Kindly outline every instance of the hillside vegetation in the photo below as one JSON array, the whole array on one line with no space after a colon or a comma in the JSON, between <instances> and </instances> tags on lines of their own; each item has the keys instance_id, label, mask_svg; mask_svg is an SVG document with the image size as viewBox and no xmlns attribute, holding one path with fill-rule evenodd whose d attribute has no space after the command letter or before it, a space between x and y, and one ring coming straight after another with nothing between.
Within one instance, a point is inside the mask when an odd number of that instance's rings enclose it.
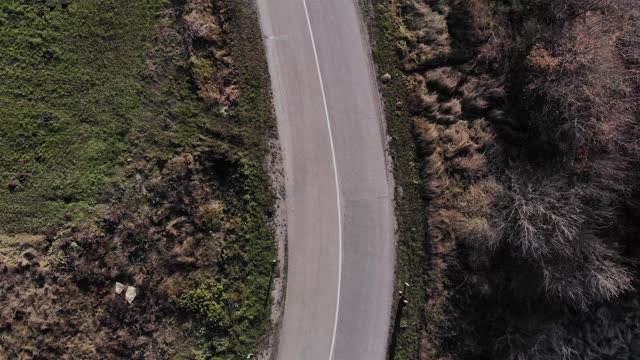
<instances>
[{"instance_id":1,"label":"hillside vegetation","mask_svg":"<svg viewBox=\"0 0 640 360\"><path fill-rule=\"evenodd\" d=\"M0 276L0 359L236 359L263 348L269 328L269 286L275 253L271 225L273 199L265 162L273 130L268 79L257 21L250 2L199 0L174 1L164 0L7 0L0 3ZM116 289L117 282L138 292L131 304Z\"/></svg>"},{"instance_id":2,"label":"hillside vegetation","mask_svg":"<svg viewBox=\"0 0 640 360\"><path fill-rule=\"evenodd\" d=\"M371 16L374 32L374 55L382 70L391 73L393 80L383 85L393 136L401 136L409 130L414 140L412 147L396 143L396 152L413 151L420 183L419 200L409 200L422 205L427 237L422 263L401 255L400 260L413 267L414 274L424 270L425 277L411 293L418 308L401 335L398 358L451 359L624 359L640 357L639 304L636 292L638 250L640 152L637 145L640 121L640 9L635 1L618 0L504 1L472 0L373 0ZM400 163L399 173L414 171Z\"/></svg>"}]
</instances>

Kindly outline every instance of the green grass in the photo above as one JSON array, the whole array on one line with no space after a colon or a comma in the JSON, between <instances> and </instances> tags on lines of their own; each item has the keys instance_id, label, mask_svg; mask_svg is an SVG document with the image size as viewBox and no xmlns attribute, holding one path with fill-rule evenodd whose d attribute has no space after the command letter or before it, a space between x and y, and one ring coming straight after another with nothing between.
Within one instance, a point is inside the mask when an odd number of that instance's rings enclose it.
<instances>
[{"instance_id":1,"label":"green grass","mask_svg":"<svg viewBox=\"0 0 640 360\"><path fill-rule=\"evenodd\" d=\"M380 76L388 72L393 78L381 85L381 91L384 99L387 130L390 137L390 150L394 165L395 193L396 205L395 212L398 225L399 240L397 245L396 290L400 290L404 282L410 283L407 294L411 304L404 311L395 352L395 360L410 360L417 359L419 355L421 335L424 329L425 319L423 309L426 302L429 281L427 272L431 249L427 237L427 233L425 203L421 189L422 183L410 116L405 102L410 96L405 77L397 50L397 45L401 38L397 21L389 0L368 0L370 7L365 8L374 59Z\"/></svg>"},{"instance_id":2,"label":"green grass","mask_svg":"<svg viewBox=\"0 0 640 360\"><path fill-rule=\"evenodd\" d=\"M66 224L90 220L96 205L109 204L114 192L126 187L122 168L137 161L155 158L168 159L183 151L197 152L200 148L212 148L230 153L240 163L239 174L231 174L231 181L242 180L234 192L222 195L227 210L239 219L233 225L233 235L226 247L228 254L216 283L199 283L181 297L182 308L201 324L200 338L204 358L241 358L263 346L270 326L269 309L265 304L275 247L269 223L272 215L273 201L265 160L268 151L267 140L274 136L268 76L257 20L251 0L228 1L231 13L231 51L236 63L237 81L242 93L238 103L227 109L213 107L202 102L195 93L182 38L173 33L156 35L161 29L175 27L174 20L161 15L162 10L175 5L167 0L75 0L64 9L61 1L48 1L46 6L37 1L7 0L0 3L0 209L0 233L52 234ZM210 323L217 316L226 321ZM10 182L18 186L10 192ZM225 349L214 354L212 348Z\"/></svg>"},{"instance_id":3,"label":"green grass","mask_svg":"<svg viewBox=\"0 0 640 360\"><path fill-rule=\"evenodd\" d=\"M145 127L153 127L162 122L163 110L147 107L145 86L140 77L145 67L145 53L150 46L158 11L165 1L76 1L65 10L58 4L55 10L12 0L0 4L0 155L0 207L4 210L0 222L0 232L39 232L62 223L66 218L79 216L96 203L96 198L109 182L115 166L123 162L130 151L129 135ZM8 181L22 178L16 193L9 193Z\"/></svg>"},{"instance_id":4,"label":"green grass","mask_svg":"<svg viewBox=\"0 0 640 360\"><path fill-rule=\"evenodd\" d=\"M79 217L98 201L99 196L106 193L113 178L114 169L144 155L171 154L178 148L195 146L202 134L226 141L249 134L255 129L239 128L226 119L235 118L247 126L258 127L265 122L264 112L247 116L242 108L235 111L240 114L223 117L218 111L203 104L193 93L185 58L180 54L167 58L176 65L165 74L158 80L150 73L147 55L155 45L158 52L170 51L181 45L164 38L154 43L155 28L159 20L159 11L170 4L166 0L126 1L122 0L92 1L75 1L65 10L59 4L54 11L39 5L24 5L22 1L13 0L0 5L0 127L0 204L5 213L0 219L0 232L39 232L60 225L70 218ZM8 182L22 178L15 193L9 193ZM249 93L241 102L250 103L258 96ZM258 81L250 79L245 88L255 87ZM266 135L259 127L258 136ZM38 15L43 8L44 16Z\"/></svg>"}]
</instances>

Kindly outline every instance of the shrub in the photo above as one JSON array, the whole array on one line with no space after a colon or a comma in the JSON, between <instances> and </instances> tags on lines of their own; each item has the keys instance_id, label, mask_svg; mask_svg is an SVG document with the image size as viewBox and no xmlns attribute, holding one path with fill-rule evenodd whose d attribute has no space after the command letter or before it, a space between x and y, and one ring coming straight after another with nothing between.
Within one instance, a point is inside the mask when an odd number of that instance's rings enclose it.
<instances>
[{"instance_id":1,"label":"shrub","mask_svg":"<svg viewBox=\"0 0 640 360\"><path fill-rule=\"evenodd\" d=\"M458 154L467 152L473 148L474 144L471 140L470 134L471 132L466 121L461 120L457 122L450 127L444 130L441 137L444 149L444 154L446 158L452 158Z\"/></svg>"},{"instance_id":2,"label":"shrub","mask_svg":"<svg viewBox=\"0 0 640 360\"><path fill-rule=\"evenodd\" d=\"M433 115L437 110L439 106L437 93L429 90L426 85L426 81L423 76L417 75L413 80L412 88L414 88L413 95L410 99L410 103L412 112L417 115Z\"/></svg>"},{"instance_id":3,"label":"shrub","mask_svg":"<svg viewBox=\"0 0 640 360\"><path fill-rule=\"evenodd\" d=\"M548 259L542 267L544 290L549 297L585 310L591 305L597 302L608 301L616 298L626 291L632 290L632 274L624 267L620 265L620 256L589 234L582 234L584 238L583 243L584 247L579 248L572 253L570 257L561 256L555 259Z\"/></svg>"},{"instance_id":4,"label":"shrub","mask_svg":"<svg viewBox=\"0 0 640 360\"><path fill-rule=\"evenodd\" d=\"M224 286L219 282L210 281L200 286L199 288L191 290L181 296L177 302L179 307L185 311L197 314L199 318L204 319L217 329L223 329L228 327L230 320L224 310L223 312L222 298L224 291Z\"/></svg>"},{"instance_id":5,"label":"shrub","mask_svg":"<svg viewBox=\"0 0 640 360\"><path fill-rule=\"evenodd\" d=\"M203 229L211 231L219 231L224 221L224 206L221 202L217 201L212 201L212 202L202 205L198 208L196 215L196 223Z\"/></svg>"},{"instance_id":6,"label":"shrub","mask_svg":"<svg viewBox=\"0 0 640 360\"><path fill-rule=\"evenodd\" d=\"M442 3L433 8L421 1L409 0L403 0L401 3L400 12L403 26L399 29L402 36L410 46L403 51L403 63L405 71L412 71L443 63L451 53L450 40L446 18L448 7Z\"/></svg>"},{"instance_id":7,"label":"shrub","mask_svg":"<svg viewBox=\"0 0 640 360\"><path fill-rule=\"evenodd\" d=\"M451 95L456 91L457 87L461 80L461 74L454 70L450 68L446 67L442 67L435 70L425 73L425 77L427 80L427 86L431 89L446 95Z\"/></svg>"},{"instance_id":8,"label":"shrub","mask_svg":"<svg viewBox=\"0 0 640 360\"><path fill-rule=\"evenodd\" d=\"M442 104L443 105L439 108L441 113L446 115L450 115L454 117L458 117L461 113L462 108L461 106L461 102L458 98L454 98L449 101Z\"/></svg>"},{"instance_id":9,"label":"shrub","mask_svg":"<svg viewBox=\"0 0 640 360\"><path fill-rule=\"evenodd\" d=\"M453 166L463 172L465 176L474 177L485 175L488 171L488 162L487 157L479 153L473 153L466 156L457 158L453 162Z\"/></svg>"},{"instance_id":10,"label":"shrub","mask_svg":"<svg viewBox=\"0 0 640 360\"><path fill-rule=\"evenodd\" d=\"M563 254L567 256L572 253L573 241L579 234L586 220L585 209L570 189L561 186L557 179L543 179L539 184L531 184L529 179L523 180L524 184L513 184L510 193L510 205L505 214L505 218L512 225L507 240L522 255L540 259L551 254Z\"/></svg>"}]
</instances>

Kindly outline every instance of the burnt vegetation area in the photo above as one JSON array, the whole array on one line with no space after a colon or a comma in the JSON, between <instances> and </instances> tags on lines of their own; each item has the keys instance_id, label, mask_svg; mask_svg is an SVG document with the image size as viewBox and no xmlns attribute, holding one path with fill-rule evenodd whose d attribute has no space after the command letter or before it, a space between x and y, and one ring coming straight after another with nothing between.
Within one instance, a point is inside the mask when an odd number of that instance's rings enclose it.
<instances>
[{"instance_id":1,"label":"burnt vegetation area","mask_svg":"<svg viewBox=\"0 0 640 360\"><path fill-rule=\"evenodd\" d=\"M0 175L7 185L0 192L3 213L0 217L0 359L241 359L264 348L270 326L270 283L275 250L271 220L274 203L266 163L269 142L274 134L267 74L256 15L249 2L198 0L172 1L15 1L0 4L0 40L3 44L0 101L9 105L0 112L0 161L4 166ZM135 298L129 301L116 285L137 289ZM43 51L47 57L32 59ZM256 56L246 57L249 48Z\"/></svg>"},{"instance_id":2,"label":"burnt vegetation area","mask_svg":"<svg viewBox=\"0 0 640 360\"><path fill-rule=\"evenodd\" d=\"M377 2L376 16L386 30L380 48L392 40L400 82L406 93L404 108L414 136L421 180L429 247L428 284L425 289L419 351L421 359L626 359L640 357L640 306L636 290L638 283L639 185L640 155L637 143L640 121L640 7L636 1L615 0L507 1L465 0L403 0ZM393 87L383 84L383 93Z\"/></svg>"}]
</instances>

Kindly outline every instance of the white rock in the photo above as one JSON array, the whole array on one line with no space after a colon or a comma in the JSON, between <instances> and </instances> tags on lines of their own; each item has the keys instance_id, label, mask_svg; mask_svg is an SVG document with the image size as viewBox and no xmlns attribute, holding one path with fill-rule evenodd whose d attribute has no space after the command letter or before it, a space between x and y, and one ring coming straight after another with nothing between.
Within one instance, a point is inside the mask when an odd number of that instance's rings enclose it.
<instances>
[{"instance_id":1,"label":"white rock","mask_svg":"<svg viewBox=\"0 0 640 360\"><path fill-rule=\"evenodd\" d=\"M136 288L132 286L128 286L125 295L125 299L131 304L134 300L137 295L137 290Z\"/></svg>"},{"instance_id":2,"label":"white rock","mask_svg":"<svg viewBox=\"0 0 640 360\"><path fill-rule=\"evenodd\" d=\"M124 289L124 285L122 283L116 282L115 286L115 290L116 294L120 294L122 293Z\"/></svg>"}]
</instances>

